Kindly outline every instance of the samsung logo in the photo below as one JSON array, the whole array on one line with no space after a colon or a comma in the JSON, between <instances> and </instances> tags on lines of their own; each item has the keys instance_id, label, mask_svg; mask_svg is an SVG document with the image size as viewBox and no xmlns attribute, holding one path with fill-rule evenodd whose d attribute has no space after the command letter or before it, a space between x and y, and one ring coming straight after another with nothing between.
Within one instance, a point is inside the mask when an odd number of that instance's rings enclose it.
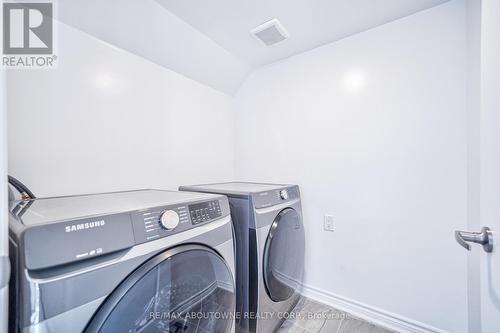
<instances>
[{"instance_id":1,"label":"samsung logo","mask_svg":"<svg viewBox=\"0 0 500 333\"><path fill-rule=\"evenodd\" d=\"M105 220L99 220L97 221L89 222L71 225L65 227L65 231L66 233L78 231L95 228L104 226L105 224Z\"/></svg>"}]
</instances>

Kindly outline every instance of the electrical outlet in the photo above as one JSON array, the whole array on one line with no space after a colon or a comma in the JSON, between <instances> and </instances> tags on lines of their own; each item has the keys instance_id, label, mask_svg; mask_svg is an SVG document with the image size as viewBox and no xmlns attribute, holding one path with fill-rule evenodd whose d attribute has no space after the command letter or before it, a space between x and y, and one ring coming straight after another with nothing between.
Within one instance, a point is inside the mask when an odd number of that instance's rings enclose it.
<instances>
[{"instance_id":1,"label":"electrical outlet","mask_svg":"<svg viewBox=\"0 0 500 333\"><path fill-rule=\"evenodd\" d=\"M327 231L334 231L334 219L333 215L324 215L324 230Z\"/></svg>"}]
</instances>

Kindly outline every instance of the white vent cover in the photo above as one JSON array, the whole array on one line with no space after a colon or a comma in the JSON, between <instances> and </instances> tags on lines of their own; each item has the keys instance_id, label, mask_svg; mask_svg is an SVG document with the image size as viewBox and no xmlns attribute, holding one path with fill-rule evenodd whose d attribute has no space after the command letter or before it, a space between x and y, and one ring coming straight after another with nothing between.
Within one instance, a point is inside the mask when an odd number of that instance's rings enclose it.
<instances>
[{"instance_id":1,"label":"white vent cover","mask_svg":"<svg viewBox=\"0 0 500 333\"><path fill-rule=\"evenodd\" d=\"M250 33L258 40L266 46L270 46L280 42L290 37L290 35L279 21L278 19L273 19L268 21L261 25L251 30Z\"/></svg>"}]
</instances>

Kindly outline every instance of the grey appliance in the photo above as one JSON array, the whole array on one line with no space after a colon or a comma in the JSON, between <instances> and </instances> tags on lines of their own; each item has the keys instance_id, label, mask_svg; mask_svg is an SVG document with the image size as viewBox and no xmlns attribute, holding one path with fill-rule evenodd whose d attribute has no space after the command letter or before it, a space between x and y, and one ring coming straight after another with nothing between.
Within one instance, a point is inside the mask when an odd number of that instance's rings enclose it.
<instances>
[{"instance_id":1,"label":"grey appliance","mask_svg":"<svg viewBox=\"0 0 500 333\"><path fill-rule=\"evenodd\" d=\"M226 196L154 190L134 191L16 201L10 202L10 252L12 267L10 332L229 332L234 331L235 291L233 237L228 201Z\"/></svg>"},{"instance_id":2,"label":"grey appliance","mask_svg":"<svg viewBox=\"0 0 500 333\"><path fill-rule=\"evenodd\" d=\"M182 186L179 190L223 194L228 196L236 238L237 332L271 332L279 328L286 315L295 305L299 298L302 284L305 241L299 187L295 185L263 184L258 183L232 182L226 183L186 186Z\"/></svg>"}]
</instances>

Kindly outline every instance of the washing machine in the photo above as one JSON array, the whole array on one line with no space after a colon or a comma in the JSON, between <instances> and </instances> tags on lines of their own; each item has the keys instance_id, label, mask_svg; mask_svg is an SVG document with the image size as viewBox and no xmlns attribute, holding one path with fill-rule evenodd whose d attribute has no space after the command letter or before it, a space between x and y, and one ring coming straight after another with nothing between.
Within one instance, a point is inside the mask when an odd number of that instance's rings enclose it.
<instances>
[{"instance_id":1,"label":"washing machine","mask_svg":"<svg viewBox=\"0 0 500 333\"><path fill-rule=\"evenodd\" d=\"M179 190L223 194L228 196L235 233L236 243L236 258L237 312L237 332L271 332L278 329L290 311L296 304L300 296L304 267L304 252L305 240L299 187L295 185L263 184L258 183L232 182L228 183L181 186Z\"/></svg>"},{"instance_id":2,"label":"washing machine","mask_svg":"<svg viewBox=\"0 0 500 333\"><path fill-rule=\"evenodd\" d=\"M227 197L221 195L153 190L134 191L16 201L10 202L10 252L12 267L10 306L10 332L229 332L234 331L235 296L233 234Z\"/></svg>"}]
</instances>

